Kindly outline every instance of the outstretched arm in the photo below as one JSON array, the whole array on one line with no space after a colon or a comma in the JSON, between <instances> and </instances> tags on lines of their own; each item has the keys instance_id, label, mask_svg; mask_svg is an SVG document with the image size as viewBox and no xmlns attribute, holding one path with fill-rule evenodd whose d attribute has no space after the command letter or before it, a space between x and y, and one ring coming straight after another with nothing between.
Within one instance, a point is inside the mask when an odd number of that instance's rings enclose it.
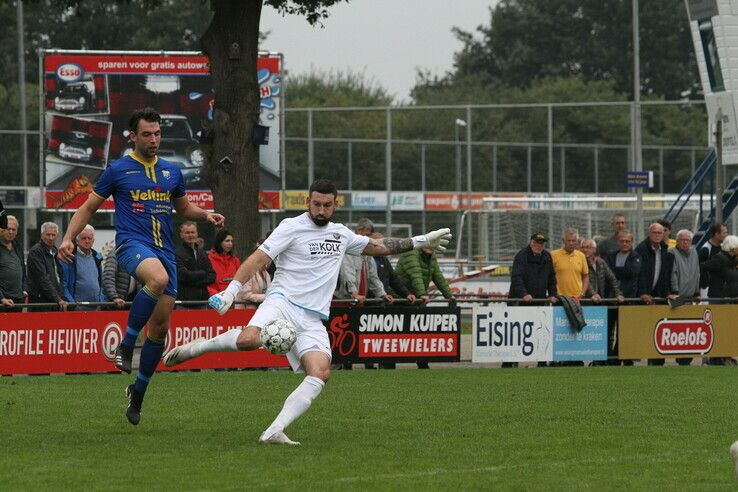
<instances>
[{"instance_id":1,"label":"outstretched arm","mask_svg":"<svg viewBox=\"0 0 738 492\"><path fill-rule=\"evenodd\" d=\"M445 251L445 246L448 245L452 236L449 228L444 228L422 235L409 238L390 238L374 239L370 238L368 243L362 253L366 255L375 256L389 255L403 253L413 249L426 248L431 248L437 251Z\"/></svg>"}]
</instances>

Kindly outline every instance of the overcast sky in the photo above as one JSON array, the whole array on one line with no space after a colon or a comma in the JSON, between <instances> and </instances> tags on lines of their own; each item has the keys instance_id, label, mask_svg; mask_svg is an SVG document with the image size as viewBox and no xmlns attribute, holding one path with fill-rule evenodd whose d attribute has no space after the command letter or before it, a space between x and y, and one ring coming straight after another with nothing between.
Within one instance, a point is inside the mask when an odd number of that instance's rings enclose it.
<instances>
[{"instance_id":1,"label":"overcast sky","mask_svg":"<svg viewBox=\"0 0 738 492\"><path fill-rule=\"evenodd\" d=\"M272 8L265 6L262 12L261 30L269 33L264 49L284 53L285 67L292 74L314 71L341 71L364 72L367 77L386 89L398 100L408 100L410 90L415 84L417 68L430 70L434 74L441 75L452 69L453 54L461 49L462 45L450 31L455 26L467 31L475 31L477 26L489 23L489 7L496 2L492 0L352 0L330 7L330 17L323 21L324 28L310 26L302 16L281 16Z\"/></svg>"}]
</instances>

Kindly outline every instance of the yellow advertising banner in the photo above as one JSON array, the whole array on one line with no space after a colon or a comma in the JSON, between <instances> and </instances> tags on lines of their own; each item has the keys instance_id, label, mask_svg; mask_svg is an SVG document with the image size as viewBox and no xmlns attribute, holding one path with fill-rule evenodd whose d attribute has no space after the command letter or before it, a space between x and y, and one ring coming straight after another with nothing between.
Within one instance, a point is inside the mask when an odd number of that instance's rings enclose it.
<instances>
[{"instance_id":1,"label":"yellow advertising banner","mask_svg":"<svg viewBox=\"0 0 738 492\"><path fill-rule=\"evenodd\" d=\"M307 203L308 191L283 191L283 208L286 210L307 210ZM337 203L339 207L350 205L350 194L338 192Z\"/></svg>"},{"instance_id":2,"label":"yellow advertising banner","mask_svg":"<svg viewBox=\"0 0 738 492\"><path fill-rule=\"evenodd\" d=\"M662 358L709 355L715 357L738 356L738 305L690 305L672 309L667 306L628 306L619 308L618 317L618 351L620 359Z\"/></svg>"}]
</instances>

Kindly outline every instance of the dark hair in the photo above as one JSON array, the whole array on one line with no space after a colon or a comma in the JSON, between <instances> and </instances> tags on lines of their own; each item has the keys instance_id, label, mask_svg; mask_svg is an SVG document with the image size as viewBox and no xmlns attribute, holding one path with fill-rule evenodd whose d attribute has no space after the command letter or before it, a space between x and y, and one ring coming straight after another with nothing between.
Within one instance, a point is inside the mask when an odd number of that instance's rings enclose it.
<instances>
[{"instance_id":1,"label":"dark hair","mask_svg":"<svg viewBox=\"0 0 738 492\"><path fill-rule=\"evenodd\" d=\"M143 119L148 122L157 123L161 123L161 118L158 112L154 109L150 107L147 107L142 109L138 109L133 112L129 120L129 130L132 132L137 133L138 129L138 125L139 121Z\"/></svg>"},{"instance_id":2,"label":"dark hair","mask_svg":"<svg viewBox=\"0 0 738 492\"><path fill-rule=\"evenodd\" d=\"M722 228L725 225L721 222L717 222L713 224L712 224L709 229L709 237L711 238L716 235L720 233Z\"/></svg>"},{"instance_id":3,"label":"dark hair","mask_svg":"<svg viewBox=\"0 0 738 492\"><path fill-rule=\"evenodd\" d=\"M663 227L670 230L672 229L671 224L670 222L664 219L660 219L656 220L656 224L657 223Z\"/></svg>"},{"instance_id":4,"label":"dark hair","mask_svg":"<svg viewBox=\"0 0 738 492\"><path fill-rule=\"evenodd\" d=\"M227 236L232 235L227 229L220 229L215 235L213 249L219 254L225 254L221 244L226 238ZM233 255L233 251L227 253Z\"/></svg>"},{"instance_id":5,"label":"dark hair","mask_svg":"<svg viewBox=\"0 0 738 492\"><path fill-rule=\"evenodd\" d=\"M309 197L313 192L317 192L323 194L333 194L337 199L338 192L335 186L332 181L325 179L316 179L311 185L309 189Z\"/></svg>"}]
</instances>

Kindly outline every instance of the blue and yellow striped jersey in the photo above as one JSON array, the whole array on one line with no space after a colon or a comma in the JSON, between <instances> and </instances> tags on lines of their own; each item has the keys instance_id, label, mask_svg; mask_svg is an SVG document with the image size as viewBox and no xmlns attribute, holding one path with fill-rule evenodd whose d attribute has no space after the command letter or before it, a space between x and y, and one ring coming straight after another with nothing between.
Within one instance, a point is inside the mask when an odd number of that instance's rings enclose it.
<instances>
[{"instance_id":1,"label":"blue and yellow striped jersey","mask_svg":"<svg viewBox=\"0 0 738 492\"><path fill-rule=\"evenodd\" d=\"M120 246L127 241L138 241L157 248L174 249L171 214L173 209L173 200L185 195L184 180L180 169L177 165L157 157L153 164L149 164L139 160L132 154L123 157L108 166L96 183L94 193L102 198L107 198L112 195L115 202L116 245Z\"/></svg>"}]
</instances>

